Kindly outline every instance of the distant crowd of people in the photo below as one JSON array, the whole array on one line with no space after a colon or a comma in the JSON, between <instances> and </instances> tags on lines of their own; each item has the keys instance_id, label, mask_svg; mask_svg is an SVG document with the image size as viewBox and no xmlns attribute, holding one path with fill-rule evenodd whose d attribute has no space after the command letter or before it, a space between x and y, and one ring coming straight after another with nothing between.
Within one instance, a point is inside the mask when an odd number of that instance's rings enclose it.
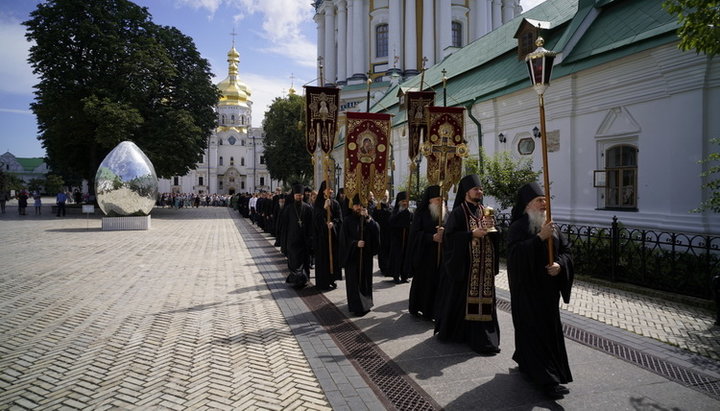
<instances>
[{"instance_id":1,"label":"distant crowd of people","mask_svg":"<svg viewBox=\"0 0 720 411\"><path fill-rule=\"evenodd\" d=\"M7 202L13 198L17 200L17 204L18 214L22 216L27 215L27 210L30 199L34 208L34 215L42 215L43 204L42 201L42 195L38 189L31 192L25 189L17 190L14 198L9 191L0 191L0 213L5 215ZM86 193L83 194L78 188L72 191L59 190L55 196L56 215L58 217L66 215L66 204L71 203L77 204L92 203L96 200L93 195Z\"/></svg>"},{"instance_id":2,"label":"distant crowd of people","mask_svg":"<svg viewBox=\"0 0 720 411\"><path fill-rule=\"evenodd\" d=\"M184 208L199 208L200 206L209 207L222 207L235 206L233 201L237 201L238 195L212 194L180 193L166 193L158 194L157 206L163 208L173 208L177 209Z\"/></svg>"},{"instance_id":3,"label":"distant crowd of people","mask_svg":"<svg viewBox=\"0 0 720 411\"><path fill-rule=\"evenodd\" d=\"M482 185L477 175L467 175L460 182L452 209L447 211L438 185L427 187L412 211L406 192L399 192L391 205L387 191L376 200L371 192L365 205L358 196L347 198L342 188L336 194L323 182L318 192L297 183L288 194L280 191L235 195L232 206L244 217L275 237L275 244L287 258L288 272L286 283L295 288L306 287L314 268L314 286L323 291L335 290L338 281L345 281L349 312L357 316L365 316L373 307L374 256L377 256L379 274L391 278L396 285L411 282L408 295L408 309L411 314L432 323L436 337L443 342L464 343L481 355L491 356L500 352L500 333L496 308L495 277L499 272L499 237L493 216L484 212ZM507 262L515 339L513 359L518 365L518 369L539 385L549 398L558 399L570 392L564 384L572 381L559 314L559 299L569 302L574 273L569 245L551 221L546 221L544 192L537 183L531 183L520 188L512 214L508 238Z\"/></svg>"}]
</instances>

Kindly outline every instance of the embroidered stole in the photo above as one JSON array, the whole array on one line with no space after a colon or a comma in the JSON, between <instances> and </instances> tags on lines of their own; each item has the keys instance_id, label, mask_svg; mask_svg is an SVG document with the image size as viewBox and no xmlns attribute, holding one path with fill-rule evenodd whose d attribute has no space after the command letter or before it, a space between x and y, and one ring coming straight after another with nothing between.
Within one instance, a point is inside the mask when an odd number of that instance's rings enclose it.
<instances>
[{"instance_id":1,"label":"embroidered stole","mask_svg":"<svg viewBox=\"0 0 720 411\"><path fill-rule=\"evenodd\" d=\"M494 288L494 250L492 241L486 237L476 239L472 239L469 244L470 266L467 286L465 319L471 321L492 321L494 309ZM481 217L471 211L467 204L462 204L468 231L481 227Z\"/></svg>"}]
</instances>

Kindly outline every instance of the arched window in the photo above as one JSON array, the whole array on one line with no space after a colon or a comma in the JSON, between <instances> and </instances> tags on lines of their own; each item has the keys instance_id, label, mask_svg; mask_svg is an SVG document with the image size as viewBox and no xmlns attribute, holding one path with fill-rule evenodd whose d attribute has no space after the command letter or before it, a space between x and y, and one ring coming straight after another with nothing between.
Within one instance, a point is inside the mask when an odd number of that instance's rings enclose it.
<instances>
[{"instance_id":1,"label":"arched window","mask_svg":"<svg viewBox=\"0 0 720 411\"><path fill-rule=\"evenodd\" d=\"M240 165L242 166L245 166L245 161L244 157L241 157L241 161Z\"/></svg>"},{"instance_id":2,"label":"arched window","mask_svg":"<svg viewBox=\"0 0 720 411\"><path fill-rule=\"evenodd\" d=\"M376 57L388 57L388 24L380 24L376 26Z\"/></svg>"},{"instance_id":3,"label":"arched window","mask_svg":"<svg viewBox=\"0 0 720 411\"><path fill-rule=\"evenodd\" d=\"M231 124L235 124L235 116L233 115L231 115Z\"/></svg>"},{"instance_id":4,"label":"arched window","mask_svg":"<svg viewBox=\"0 0 720 411\"><path fill-rule=\"evenodd\" d=\"M221 123L223 126L226 122L226 116L224 113L221 117Z\"/></svg>"},{"instance_id":5,"label":"arched window","mask_svg":"<svg viewBox=\"0 0 720 411\"><path fill-rule=\"evenodd\" d=\"M452 46L454 47L458 47L458 48L462 47L462 25L460 22L454 21L452 23Z\"/></svg>"},{"instance_id":6,"label":"arched window","mask_svg":"<svg viewBox=\"0 0 720 411\"><path fill-rule=\"evenodd\" d=\"M233 166L234 164L234 157L231 156L230 161L230 165Z\"/></svg>"},{"instance_id":7,"label":"arched window","mask_svg":"<svg viewBox=\"0 0 720 411\"><path fill-rule=\"evenodd\" d=\"M223 165L223 158L221 155L219 158L219 165Z\"/></svg>"},{"instance_id":8,"label":"arched window","mask_svg":"<svg viewBox=\"0 0 720 411\"><path fill-rule=\"evenodd\" d=\"M605 202L605 206L609 208L629 208L633 209L637 208L637 147L623 144L611 147L605 152L606 158L605 173L606 171Z\"/></svg>"}]
</instances>

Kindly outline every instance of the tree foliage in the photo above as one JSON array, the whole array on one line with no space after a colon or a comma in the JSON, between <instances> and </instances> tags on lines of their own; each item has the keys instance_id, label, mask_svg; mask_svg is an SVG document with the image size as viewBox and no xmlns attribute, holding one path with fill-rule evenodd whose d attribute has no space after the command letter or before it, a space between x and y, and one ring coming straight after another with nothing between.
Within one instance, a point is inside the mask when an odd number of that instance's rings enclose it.
<instances>
[{"instance_id":1,"label":"tree foliage","mask_svg":"<svg viewBox=\"0 0 720 411\"><path fill-rule=\"evenodd\" d=\"M714 0L665 0L662 7L671 14L677 16L680 26L678 33L680 40L679 48L683 50L694 50L698 53L704 53L712 57L720 52L720 1Z\"/></svg>"},{"instance_id":2,"label":"tree foliage","mask_svg":"<svg viewBox=\"0 0 720 411\"><path fill-rule=\"evenodd\" d=\"M483 190L485 195L490 195L496 199L500 208L504 210L513 206L518 192L521 187L527 183L536 181L541 172L533 170L531 159L521 159L517 161L513 160L508 151L499 151L492 156L488 156L483 152L481 152L483 166L480 170L480 163L477 159L473 158L466 160L466 174L478 174L483 185Z\"/></svg>"},{"instance_id":3,"label":"tree foliage","mask_svg":"<svg viewBox=\"0 0 720 411\"><path fill-rule=\"evenodd\" d=\"M706 189L711 193L707 201L702 202L698 208L691 211L696 212L702 212L708 210L716 213L720 213L720 177L718 177L718 173L720 173L720 152L709 153L707 158L700 160L700 163L706 166L706 170L700 175L703 177L709 177L708 181L701 186ZM716 145L720 145L720 138L714 138L709 141Z\"/></svg>"},{"instance_id":4,"label":"tree foliage","mask_svg":"<svg viewBox=\"0 0 720 411\"><path fill-rule=\"evenodd\" d=\"M285 98L279 97L274 100L265 114L263 128L265 133L264 142L264 151L268 170L273 179L281 180L287 183L301 182L307 184L313 175L313 168L311 158L305 147L305 134L303 126L302 128L304 99L300 96L292 94Z\"/></svg>"},{"instance_id":5,"label":"tree foliage","mask_svg":"<svg viewBox=\"0 0 720 411\"><path fill-rule=\"evenodd\" d=\"M48 174L44 183L45 187L45 193L54 195L64 189L65 184L64 180L60 176L52 174Z\"/></svg>"},{"instance_id":6,"label":"tree foliage","mask_svg":"<svg viewBox=\"0 0 720 411\"><path fill-rule=\"evenodd\" d=\"M35 44L31 47L29 61L41 81L35 86L36 97L31 107L37 118L40 134L38 138L46 150L49 167L64 176L74 178L78 176L92 181L99 165L109 151L122 141L130 140L136 143L150 159L160 177L186 174L201 158L209 136L215 124L214 106L219 98L219 91L212 83L209 63L199 55L192 40L174 28L154 24L148 11L127 0L49 0L38 5L24 24L27 28L26 37Z\"/></svg>"}]
</instances>

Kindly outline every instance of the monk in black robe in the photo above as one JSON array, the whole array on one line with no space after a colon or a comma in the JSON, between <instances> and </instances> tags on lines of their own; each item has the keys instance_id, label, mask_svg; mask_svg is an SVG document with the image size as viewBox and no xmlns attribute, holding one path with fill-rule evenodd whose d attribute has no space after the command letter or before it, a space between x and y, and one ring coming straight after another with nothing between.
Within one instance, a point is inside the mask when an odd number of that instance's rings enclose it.
<instances>
[{"instance_id":1,"label":"monk in black robe","mask_svg":"<svg viewBox=\"0 0 720 411\"><path fill-rule=\"evenodd\" d=\"M379 228L377 224L369 215L366 208L362 206L357 194L353 200L352 212L343 221L341 239L341 256L346 276L346 288L349 311L358 316L366 315L373 305L372 289L373 257L377 253L379 246Z\"/></svg>"},{"instance_id":2,"label":"monk in black robe","mask_svg":"<svg viewBox=\"0 0 720 411\"><path fill-rule=\"evenodd\" d=\"M390 247L390 262L389 260L390 271L396 284L405 283L411 275L409 268L408 255L410 227L412 222L412 214L408 208L409 203L407 193L403 191L397 194L395 204L389 220L391 236Z\"/></svg>"},{"instance_id":3,"label":"monk in black robe","mask_svg":"<svg viewBox=\"0 0 720 411\"><path fill-rule=\"evenodd\" d=\"M389 219L392 211L388 203L389 199L389 193L386 191L372 214L373 219L378 223L380 231L380 247L378 253L378 263L381 274L385 276L392 276L389 265L391 236L390 230Z\"/></svg>"},{"instance_id":4,"label":"monk in black robe","mask_svg":"<svg viewBox=\"0 0 720 411\"><path fill-rule=\"evenodd\" d=\"M434 185L426 188L414 214L411 229L410 259L412 266L413 277L410 290L409 301L409 312L414 315L421 315L424 319L433 320L436 302L436 295L441 271L442 255L440 248L442 243L444 218L442 199L439 185Z\"/></svg>"},{"instance_id":5,"label":"monk in black robe","mask_svg":"<svg viewBox=\"0 0 720 411\"><path fill-rule=\"evenodd\" d=\"M559 300L561 295L565 303L569 302L574 273L570 247L567 239L556 230L552 221L546 221L546 200L543 191L537 183L530 183L520 188L516 203L512 211L511 222L508 235L508 273L511 296L512 316L515 333L515 351L512 359L517 362L520 370L541 386L547 396L553 399L561 398L570 391L563 385L572 381L559 311ZM553 264L548 264L548 239L553 236Z\"/></svg>"},{"instance_id":6,"label":"monk in black robe","mask_svg":"<svg viewBox=\"0 0 720 411\"><path fill-rule=\"evenodd\" d=\"M438 305L436 315L435 333L440 341L460 342L468 344L472 350L484 355L493 355L499 352L500 332L497 319L495 287L495 275L499 273L498 233L488 233L487 228L494 224L493 217L483 217L483 208L482 204L483 192L478 175L468 175L461 180L454 204L445 226L443 242L443 272L440 280Z\"/></svg>"},{"instance_id":7,"label":"monk in black robe","mask_svg":"<svg viewBox=\"0 0 720 411\"><path fill-rule=\"evenodd\" d=\"M338 237L342 226L342 215L339 203L331 197L332 190L326 187L326 181L323 181L314 203L313 214L313 220L315 244L315 286L323 291L337 288L336 281L342 279Z\"/></svg>"},{"instance_id":8,"label":"monk in black robe","mask_svg":"<svg viewBox=\"0 0 720 411\"><path fill-rule=\"evenodd\" d=\"M275 230L274 233L276 240L274 246L281 246L282 232L282 227L280 221L284 208L286 201L286 195L281 193L280 193L274 197L276 199L273 211L273 217L274 221L273 225Z\"/></svg>"},{"instance_id":9,"label":"monk in black robe","mask_svg":"<svg viewBox=\"0 0 720 411\"><path fill-rule=\"evenodd\" d=\"M284 223L283 228L285 240L285 245L287 253L288 265L290 272L286 282L297 288L304 287L309 278L310 268L310 250L312 239L312 207L303 201L303 186L299 184L293 187L293 201L290 205L286 205L286 209L283 214Z\"/></svg>"}]
</instances>

